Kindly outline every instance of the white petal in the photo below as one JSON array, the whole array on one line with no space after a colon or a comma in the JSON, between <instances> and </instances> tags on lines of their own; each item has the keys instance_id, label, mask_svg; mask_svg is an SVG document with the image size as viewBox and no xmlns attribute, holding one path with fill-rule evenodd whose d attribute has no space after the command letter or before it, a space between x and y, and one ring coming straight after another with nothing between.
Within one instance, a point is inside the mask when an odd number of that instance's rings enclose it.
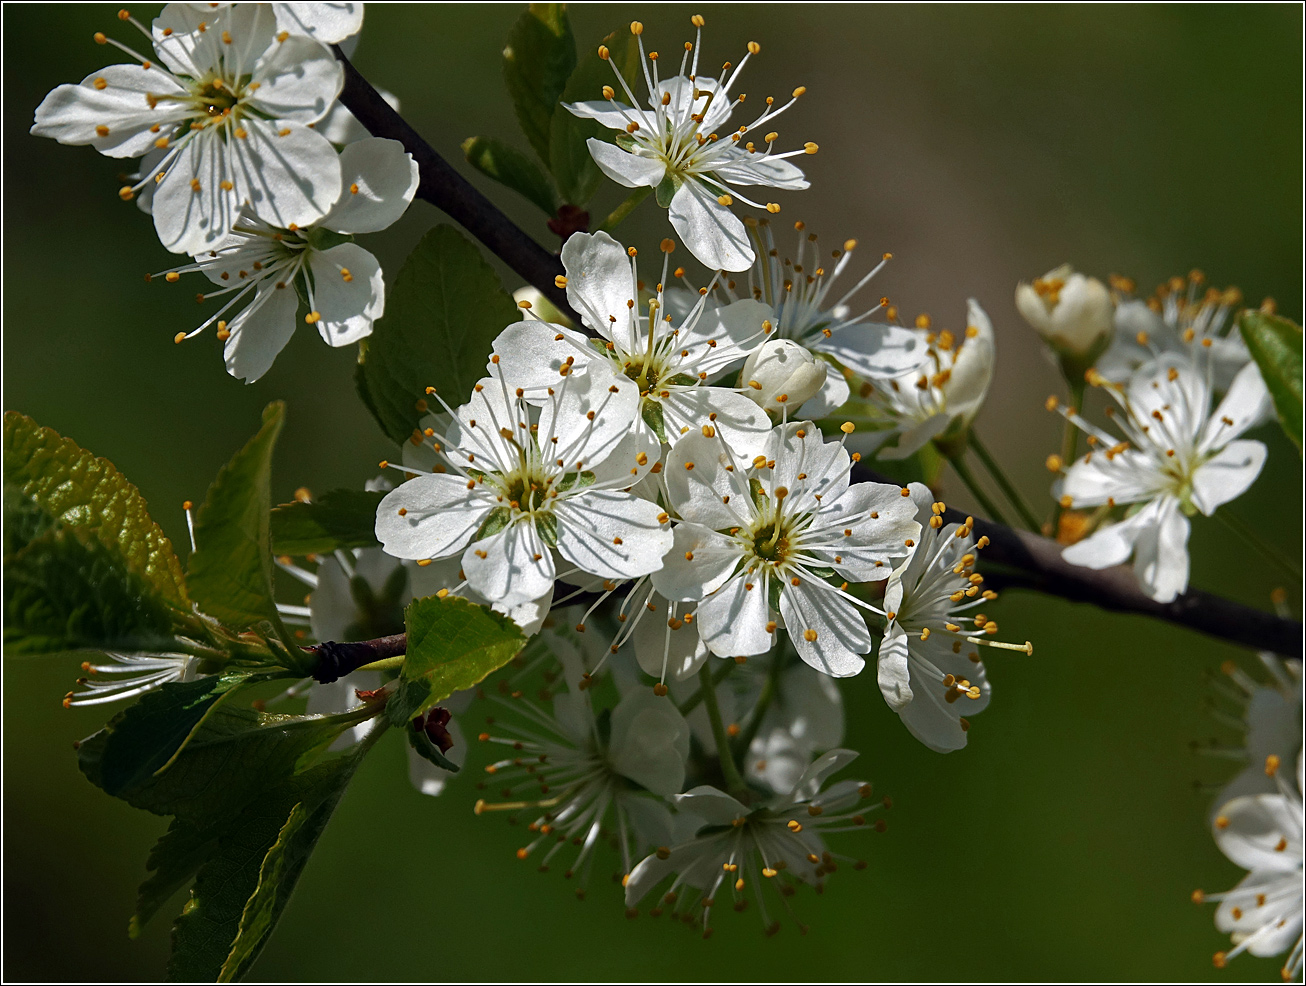
<instances>
[{"instance_id":1,"label":"white petal","mask_svg":"<svg viewBox=\"0 0 1306 986\"><path fill-rule=\"evenodd\" d=\"M713 173L730 184L764 186L787 190L802 190L811 187L802 171L787 159L761 156L743 151L727 164L713 167Z\"/></svg>"},{"instance_id":2,"label":"white petal","mask_svg":"<svg viewBox=\"0 0 1306 986\"><path fill-rule=\"evenodd\" d=\"M905 541L919 539L922 527L916 519L916 507L910 498L902 497L900 487L875 483L859 483L851 486L833 502L825 501L819 517L821 524L835 527L832 535L836 542L830 547L814 546L809 550L851 581L874 581L888 577L895 560L906 557L910 551Z\"/></svg>"},{"instance_id":3,"label":"white petal","mask_svg":"<svg viewBox=\"0 0 1306 986\"><path fill-rule=\"evenodd\" d=\"M1207 516L1212 515L1219 506L1236 498L1246 491L1259 475L1269 452L1264 444L1254 440L1237 440L1230 443L1196 469L1192 476L1192 502Z\"/></svg>"},{"instance_id":4,"label":"white petal","mask_svg":"<svg viewBox=\"0 0 1306 986\"><path fill-rule=\"evenodd\" d=\"M813 750L831 749L842 744L844 731L844 715L840 691L834 680L804 664L795 664L784 672L781 679L779 721L784 722L786 731Z\"/></svg>"},{"instance_id":5,"label":"white petal","mask_svg":"<svg viewBox=\"0 0 1306 986\"><path fill-rule=\"evenodd\" d=\"M1249 362L1241 368L1233 379L1225 396L1207 423L1199 448L1203 451L1209 451L1237 437L1246 431L1271 419L1273 411L1273 404L1257 364Z\"/></svg>"},{"instance_id":6,"label":"white petal","mask_svg":"<svg viewBox=\"0 0 1306 986\"><path fill-rule=\"evenodd\" d=\"M145 69L138 65L109 65L76 85L60 85L49 93L36 110L31 134L52 138L65 145L91 145L101 153L113 158L138 157L154 148L160 133L150 131L156 124L166 133L187 116L187 111L169 99L159 100L151 110L146 94L169 95L184 92L173 77L157 68ZM96 128L102 126L108 131L102 137Z\"/></svg>"},{"instance_id":7,"label":"white petal","mask_svg":"<svg viewBox=\"0 0 1306 986\"><path fill-rule=\"evenodd\" d=\"M1275 872L1289 872L1301 869L1301 808L1294 811L1287 798L1278 794L1265 794L1236 798L1220 808L1212 825L1215 842L1227 858L1245 869ZM1281 850L1276 848L1286 837L1289 845ZM1288 852L1288 848L1295 848L1296 853Z\"/></svg>"},{"instance_id":8,"label":"white petal","mask_svg":"<svg viewBox=\"0 0 1306 986\"><path fill-rule=\"evenodd\" d=\"M295 332L298 300L295 290L289 286L282 288L266 285L256 292L255 299L228 324L230 335L224 344L224 358L228 373L251 384L266 373L279 353Z\"/></svg>"},{"instance_id":9,"label":"white petal","mask_svg":"<svg viewBox=\"0 0 1306 986\"><path fill-rule=\"evenodd\" d=\"M360 31L363 25L365 4L361 3L337 2L319 2L315 3L273 3L278 29L294 34L309 36L324 44L334 44Z\"/></svg>"},{"instance_id":10,"label":"white petal","mask_svg":"<svg viewBox=\"0 0 1306 986\"><path fill-rule=\"evenodd\" d=\"M372 253L353 243L344 243L323 251L313 251L308 264L314 280L313 302L321 318L315 323L320 335L329 345L337 347L351 344L371 334L374 321L383 314L385 300L383 275L379 264Z\"/></svg>"},{"instance_id":11,"label":"white petal","mask_svg":"<svg viewBox=\"0 0 1306 986\"><path fill-rule=\"evenodd\" d=\"M641 129L649 130L657 126L644 110L619 103L615 105L606 99L563 104L567 110L577 117L595 120L602 126L614 130L625 131L630 122L637 122Z\"/></svg>"},{"instance_id":12,"label":"white petal","mask_svg":"<svg viewBox=\"0 0 1306 986\"><path fill-rule=\"evenodd\" d=\"M218 10L206 4L170 3L164 7L152 23L151 31L156 51L162 61L175 73L197 79L205 79L218 67L230 49L234 63L252 67L258 57L273 43L276 27L271 7L259 4L229 4ZM232 40L230 44L225 43L221 35L224 29Z\"/></svg>"},{"instance_id":13,"label":"white petal","mask_svg":"<svg viewBox=\"0 0 1306 986\"><path fill-rule=\"evenodd\" d=\"M1148 528L1159 523L1161 499L1150 503L1136 514L1121 521L1103 528L1089 537L1062 550L1062 557L1069 563L1098 570L1125 562L1133 552L1136 543Z\"/></svg>"},{"instance_id":14,"label":"white petal","mask_svg":"<svg viewBox=\"0 0 1306 986\"><path fill-rule=\"evenodd\" d=\"M755 256L743 224L726 206L722 205L714 194L698 181L688 178L674 194L669 209L669 219L687 247L697 260L710 270L741 272L749 269L754 262Z\"/></svg>"},{"instance_id":15,"label":"white petal","mask_svg":"<svg viewBox=\"0 0 1306 986\"><path fill-rule=\"evenodd\" d=\"M839 442L826 442L819 428L811 421L791 421L771 431L766 448L766 457L775 461L775 468L759 480L767 493L773 496L776 488L783 487L787 490L786 512L794 514L820 511L823 503L836 501L849 486L851 457ZM806 478L798 479L799 473L803 473Z\"/></svg>"},{"instance_id":16,"label":"white petal","mask_svg":"<svg viewBox=\"0 0 1306 986\"><path fill-rule=\"evenodd\" d=\"M712 652L722 657L747 656L765 653L774 645L774 632L768 632L767 626L772 620L768 606L766 577L758 574L740 573L699 604L696 619L700 636Z\"/></svg>"},{"instance_id":17,"label":"white petal","mask_svg":"<svg viewBox=\"0 0 1306 986\"><path fill-rule=\"evenodd\" d=\"M806 582L796 586L784 585L780 599L780 609L792 643L802 660L815 669L834 677L847 677L858 674L865 666L863 655L870 653L873 642L864 620L855 606L839 596L831 589L823 589Z\"/></svg>"},{"instance_id":18,"label":"white petal","mask_svg":"<svg viewBox=\"0 0 1306 986\"><path fill-rule=\"evenodd\" d=\"M825 780L857 758L859 754L855 751L848 749L835 749L827 752L819 757L805 770L792 790L789 801L798 802L811 800L819 791Z\"/></svg>"},{"instance_id":19,"label":"white petal","mask_svg":"<svg viewBox=\"0 0 1306 986\"><path fill-rule=\"evenodd\" d=\"M661 567L663 557L672 546L673 537L661 508L655 503L619 491L601 490L584 493L558 501L554 511L558 519L558 551L569 561L588 573L615 579L632 578L648 574Z\"/></svg>"},{"instance_id":20,"label":"white petal","mask_svg":"<svg viewBox=\"0 0 1306 986\"><path fill-rule=\"evenodd\" d=\"M398 141L379 138L366 138L349 144L341 151L342 192L340 198L320 222L322 226L342 233L353 234L375 232L388 228L402 216L416 193L420 179L418 165Z\"/></svg>"},{"instance_id":21,"label":"white petal","mask_svg":"<svg viewBox=\"0 0 1306 986\"><path fill-rule=\"evenodd\" d=\"M801 418L814 420L831 416L848 401L851 393L847 380L837 367L827 361L826 366L826 381L819 393L802 405L797 415Z\"/></svg>"},{"instance_id":22,"label":"white petal","mask_svg":"<svg viewBox=\"0 0 1306 986\"><path fill-rule=\"evenodd\" d=\"M277 122L315 123L324 117L341 92L344 81L344 67L327 48L311 39L293 36L271 46L253 69L253 80L259 83L259 88L246 99L249 105Z\"/></svg>"},{"instance_id":23,"label":"white petal","mask_svg":"<svg viewBox=\"0 0 1306 986\"><path fill-rule=\"evenodd\" d=\"M1135 547L1135 571L1144 590L1154 599L1160 602L1170 602L1187 589L1189 570L1189 557L1186 547L1191 525L1179 508L1178 502L1171 496L1158 501L1159 522L1145 528Z\"/></svg>"},{"instance_id":24,"label":"white petal","mask_svg":"<svg viewBox=\"0 0 1306 986\"><path fill-rule=\"evenodd\" d=\"M733 573L741 557L741 549L730 539L696 523L680 523L674 529L672 546L664 558L662 568L652 574L652 583L659 593L669 599L695 602L715 592Z\"/></svg>"},{"instance_id":25,"label":"white petal","mask_svg":"<svg viewBox=\"0 0 1306 986\"><path fill-rule=\"evenodd\" d=\"M709 825L727 825L739 818L745 817L750 813L748 808L732 797L711 786L701 785L673 798L677 807L681 810L696 815Z\"/></svg>"},{"instance_id":26,"label":"white petal","mask_svg":"<svg viewBox=\"0 0 1306 986\"><path fill-rule=\"evenodd\" d=\"M948 427L950 420L949 414L941 414L934 415L902 432L894 445L881 448L876 454L878 458L886 460L899 460L906 459L920 449Z\"/></svg>"},{"instance_id":27,"label":"white petal","mask_svg":"<svg viewBox=\"0 0 1306 986\"><path fill-rule=\"evenodd\" d=\"M315 125L315 129L335 145L346 145L361 139L371 138L371 134L338 99L332 105L326 116ZM400 109L400 100L392 93L380 87L376 87L378 92L389 106L397 111Z\"/></svg>"},{"instance_id":28,"label":"white petal","mask_svg":"<svg viewBox=\"0 0 1306 986\"><path fill-rule=\"evenodd\" d=\"M828 338L820 334L815 334L809 343L813 349L830 355L859 375L873 379L891 377L918 370L927 358L925 341L921 334L899 326L873 323L839 327L832 330Z\"/></svg>"},{"instance_id":29,"label":"white petal","mask_svg":"<svg viewBox=\"0 0 1306 986\"><path fill-rule=\"evenodd\" d=\"M606 232L593 234L577 233L569 237L563 247L561 258L566 272L568 301L589 328L614 341L622 351L631 352L636 348L640 333L633 320L638 308L638 289L630 258L623 247Z\"/></svg>"},{"instance_id":30,"label":"white petal","mask_svg":"<svg viewBox=\"0 0 1306 986\"><path fill-rule=\"evenodd\" d=\"M1169 478L1159 471L1152 456L1132 448L1109 456L1099 449L1086 458L1077 459L1068 469L1064 477L1056 488L1056 495L1069 495L1074 507L1101 506L1112 500L1120 504L1128 504L1153 498L1171 484Z\"/></svg>"},{"instance_id":31,"label":"white petal","mask_svg":"<svg viewBox=\"0 0 1306 986\"><path fill-rule=\"evenodd\" d=\"M882 695L893 710L900 713L915 698L910 683L909 662L909 650L906 632L896 622L891 624L880 644L877 660L877 679Z\"/></svg>"},{"instance_id":32,"label":"white petal","mask_svg":"<svg viewBox=\"0 0 1306 986\"><path fill-rule=\"evenodd\" d=\"M662 160L630 153L610 143L594 138L588 138L587 145L593 159L602 172L622 186L632 188L657 186L665 176L666 166Z\"/></svg>"},{"instance_id":33,"label":"white petal","mask_svg":"<svg viewBox=\"0 0 1306 986\"><path fill-rule=\"evenodd\" d=\"M592 358L587 354L594 352L584 335L566 327L531 319L525 319L511 324L501 332L492 345L492 354L499 357L499 371L510 385L524 389L527 399L544 400L550 388L559 388L564 377L561 371L569 357L575 361L571 373L582 374L592 359L602 359L595 354ZM487 373L493 373L492 364L487 363Z\"/></svg>"},{"instance_id":34,"label":"white petal","mask_svg":"<svg viewBox=\"0 0 1306 986\"><path fill-rule=\"evenodd\" d=\"M681 341L698 362L699 372L706 372L711 379L744 358L767 339L765 324L769 321L773 326L776 320L771 306L747 297L723 306L712 307L706 306L692 328L682 331ZM712 351L704 356L704 345ZM673 292L667 292L666 297L671 298Z\"/></svg>"},{"instance_id":35,"label":"white petal","mask_svg":"<svg viewBox=\"0 0 1306 986\"><path fill-rule=\"evenodd\" d=\"M683 436L668 453L663 475L668 495L676 511L686 520L717 530L746 525L754 513L746 479L742 474L745 461L736 462L716 438L708 438L699 431Z\"/></svg>"},{"instance_id":36,"label":"white petal","mask_svg":"<svg viewBox=\"0 0 1306 986\"><path fill-rule=\"evenodd\" d=\"M772 425L766 413L759 405L742 394L722 388L702 386L675 390L660 402L663 409L668 441L674 446L682 435L701 431L703 426L709 424L709 416L714 415L711 424L741 460L750 460L762 450Z\"/></svg>"},{"instance_id":37,"label":"white petal","mask_svg":"<svg viewBox=\"0 0 1306 986\"><path fill-rule=\"evenodd\" d=\"M946 396L948 413L954 417L960 416L967 424L978 411L986 395L992 379L995 358L994 333L990 319L975 299L970 299L968 303L967 332L951 369L951 374L943 389ZM970 328L978 329L975 335L970 334Z\"/></svg>"},{"instance_id":38,"label":"white petal","mask_svg":"<svg viewBox=\"0 0 1306 986\"><path fill-rule=\"evenodd\" d=\"M377 508L376 535L388 554L398 558L413 559L444 558L462 550L479 528L495 504L480 488L469 490L465 479L450 473L437 473L410 479L386 495Z\"/></svg>"},{"instance_id":39,"label":"white petal","mask_svg":"<svg viewBox=\"0 0 1306 986\"><path fill-rule=\"evenodd\" d=\"M538 432L544 457L562 461L566 470L592 470L617 451L638 417L639 399L637 384L624 376L616 376L599 361L595 361L584 375L568 376L541 410Z\"/></svg>"},{"instance_id":40,"label":"white petal","mask_svg":"<svg viewBox=\"0 0 1306 986\"><path fill-rule=\"evenodd\" d=\"M632 612L630 619L638 617L639 621L631 635L637 662L645 673L656 678L670 677L680 681L696 673L710 654L699 636L696 624L685 620L686 611L693 616L693 606L678 602L670 602L656 592L641 595L638 605L644 612Z\"/></svg>"},{"instance_id":41,"label":"white petal","mask_svg":"<svg viewBox=\"0 0 1306 986\"><path fill-rule=\"evenodd\" d=\"M656 696L651 689L640 688L625 696L612 710L609 757L612 769L663 798L679 794L684 781L686 760L689 753L690 729L670 698Z\"/></svg>"},{"instance_id":42,"label":"white petal","mask_svg":"<svg viewBox=\"0 0 1306 986\"><path fill-rule=\"evenodd\" d=\"M555 571L551 554L540 538L534 523L528 519L517 519L497 533L470 544L463 555L463 570L470 585L489 601L509 607L515 607L539 598L552 590Z\"/></svg>"}]
</instances>

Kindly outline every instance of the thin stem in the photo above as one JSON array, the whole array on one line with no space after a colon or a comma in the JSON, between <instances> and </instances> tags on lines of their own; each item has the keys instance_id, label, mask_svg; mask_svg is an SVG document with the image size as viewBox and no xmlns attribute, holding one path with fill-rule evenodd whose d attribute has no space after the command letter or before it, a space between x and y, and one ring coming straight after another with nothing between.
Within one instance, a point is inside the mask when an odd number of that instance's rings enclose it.
<instances>
[{"instance_id":1,"label":"thin stem","mask_svg":"<svg viewBox=\"0 0 1306 986\"><path fill-rule=\"evenodd\" d=\"M1300 582L1302 577L1302 572L1260 538L1242 519L1225 508L1219 508L1214 515L1258 553Z\"/></svg>"},{"instance_id":2,"label":"thin stem","mask_svg":"<svg viewBox=\"0 0 1306 986\"><path fill-rule=\"evenodd\" d=\"M1064 422L1061 458L1064 467L1069 467L1076 459L1079 428L1067 417ZM1070 392L1070 406L1073 411L1082 414L1086 383L1082 377L1077 380L1073 378L1067 379ZM1050 535L1054 538L1058 536L1062 509L1059 500L1053 507Z\"/></svg>"},{"instance_id":3,"label":"thin stem","mask_svg":"<svg viewBox=\"0 0 1306 986\"><path fill-rule=\"evenodd\" d=\"M700 691L703 697L703 702L711 727L727 791L734 797L747 792L746 786L739 772L730 748L730 742L721 715L715 692L710 665L705 664L700 672Z\"/></svg>"},{"instance_id":4,"label":"thin stem","mask_svg":"<svg viewBox=\"0 0 1306 986\"><path fill-rule=\"evenodd\" d=\"M703 688L698 689L684 702L678 708L682 716L688 716L700 703L703 698ZM722 665L714 675L712 679L714 685L719 683L736 667L733 660L722 661Z\"/></svg>"},{"instance_id":5,"label":"thin stem","mask_svg":"<svg viewBox=\"0 0 1306 986\"><path fill-rule=\"evenodd\" d=\"M1000 511L979 485L976 479L962 460L964 449L958 451L955 457L949 459L954 469L985 512L1000 523L1009 526Z\"/></svg>"},{"instance_id":6,"label":"thin stem","mask_svg":"<svg viewBox=\"0 0 1306 986\"><path fill-rule=\"evenodd\" d=\"M607 217L594 231L602 231L611 232L651 193L652 187L644 186L632 191Z\"/></svg>"},{"instance_id":7,"label":"thin stem","mask_svg":"<svg viewBox=\"0 0 1306 986\"><path fill-rule=\"evenodd\" d=\"M756 736L766 712L777 695L780 671L784 663L784 651L778 648L772 656L772 662L757 701L744 724L739 735L734 740L733 748L736 755L742 758L747 755L752 742Z\"/></svg>"},{"instance_id":8,"label":"thin stem","mask_svg":"<svg viewBox=\"0 0 1306 986\"><path fill-rule=\"evenodd\" d=\"M1006 498L1014 507L1029 530L1035 533L1040 533L1040 525L1029 507L1002 470L997 462L980 440L976 431L972 428L969 434L970 447L976 454L989 474L997 484Z\"/></svg>"}]
</instances>

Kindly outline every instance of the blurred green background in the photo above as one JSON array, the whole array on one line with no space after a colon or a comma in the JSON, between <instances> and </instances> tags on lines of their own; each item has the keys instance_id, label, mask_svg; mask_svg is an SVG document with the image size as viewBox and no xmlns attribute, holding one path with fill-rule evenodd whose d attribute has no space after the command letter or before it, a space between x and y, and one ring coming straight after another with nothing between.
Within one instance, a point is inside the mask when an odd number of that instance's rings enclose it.
<instances>
[{"instance_id":1,"label":"blurred green background","mask_svg":"<svg viewBox=\"0 0 1306 986\"><path fill-rule=\"evenodd\" d=\"M854 771L895 799L887 832L841 846L872 864L793 900L811 933L763 939L755 912L721 915L708 943L667 922L625 918L616 888L597 883L580 903L561 879L513 858L520 837L499 818L473 816L471 776L433 800L408 787L402 743L388 736L347 795L253 975L276 980L642 979L1277 979L1278 962L1243 957L1218 974L1210 955L1227 944L1189 892L1230 887L1241 874L1216 851L1205 825L1208 790L1233 769L1191 754L1188 741L1216 735L1207 677L1225 660L1251 654L1170 626L1014 592L992 610L1008 638L1036 641L1035 657L994 655L992 708L974 721L969 749L944 757L925 751L884 705L870 673L845 683L849 745L864 752ZM806 84L810 95L779 122L784 147L816 140L822 152L804 161L814 188L782 197L784 220L803 219L832 245L850 236L896 258L871 291L958 328L967 296L979 298L998 326L999 368L979 429L1028 495L1047 503L1043 458L1059 444L1058 420L1040 407L1059 382L1013 307L1013 286L1067 260L1096 275L1131 274L1145 294L1162 278L1200 266L1216 286L1238 284L1253 301L1272 294L1285 315L1301 320L1301 8L1294 6L916 6L575 5L577 42L586 47L635 17L646 23L645 41L668 50L690 36L689 14L704 13L706 58L737 60L748 39L763 45L743 81L758 96ZM331 351L303 327L264 380L247 387L225 375L212 334L175 347L172 335L197 323L193 289L141 278L170 265L146 218L116 198L118 162L26 135L34 108L49 89L97 70L111 51L91 43L97 28L132 41L110 5L7 5L4 9L4 402L110 459L141 488L166 532L184 544L183 499L200 499L217 468L255 429L266 401L285 397L290 413L277 460L275 495L361 484L391 450L352 392L352 350ZM106 720L108 710L61 710L78 657L8 659L4 666L4 973L8 979L152 979L163 973L168 917L131 943L125 929L148 849L165 823L107 797L80 778L70 745ZM375 5L355 60L369 78L399 95L410 122L460 167L459 141L475 133L520 139L500 78L499 54L516 5ZM1234 510L1290 555L1300 549L1300 459L1272 428L1268 468ZM1195 520L1192 584L1263 606L1278 577L1215 522ZM391 276L421 232L443 217L419 202L399 226L368 241ZM650 201L620 231L624 241L651 249L666 227ZM558 245L532 207L497 188L490 192L548 246ZM948 499L970 502L945 473Z\"/></svg>"}]
</instances>

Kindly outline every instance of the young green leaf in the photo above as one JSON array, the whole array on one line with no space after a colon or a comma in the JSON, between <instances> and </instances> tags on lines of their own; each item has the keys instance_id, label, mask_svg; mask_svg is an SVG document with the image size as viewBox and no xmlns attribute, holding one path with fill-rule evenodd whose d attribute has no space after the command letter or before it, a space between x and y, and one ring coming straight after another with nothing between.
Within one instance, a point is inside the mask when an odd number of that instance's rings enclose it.
<instances>
[{"instance_id":1,"label":"young green leaf","mask_svg":"<svg viewBox=\"0 0 1306 986\"><path fill-rule=\"evenodd\" d=\"M164 602L188 612L190 607L181 567L169 540L149 516L146 504L136 487L127 481L109 461L92 455L70 440L14 411L4 415L4 477L7 501L12 494L32 501L51 519L84 541L95 540L120 561L121 567L149 586Z\"/></svg>"},{"instance_id":2,"label":"young green leaf","mask_svg":"<svg viewBox=\"0 0 1306 986\"><path fill-rule=\"evenodd\" d=\"M385 494L381 491L341 489L326 493L310 502L296 501L274 507L271 512L270 527L271 551L274 556L284 555L301 556L312 554L328 554L335 550L378 546L375 531L376 508Z\"/></svg>"},{"instance_id":3,"label":"young green leaf","mask_svg":"<svg viewBox=\"0 0 1306 986\"><path fill-rule=\"evenodd\" d=\"M487 137L472 137L463 142L462 148L469 163L482 173L524 196L551 217L555 214L562 201L552 179L536 161L500 140Z\"/></svg>"},{"instance_id":4,"label":"young green leaf","mask_svg":"<svg viewBox=\"0 0 1306 986\"><path fill-rule=\"evenodd\" d=\"M198 511L195 523L195 550L190 558L187 583L200 608L232 628L247 629L267 621L285 637L273 595L270 525L271 494L270 483L272 453L284 419L284 404L275 401L264 410L261 430L219 471Z\"/></svg>"},{"instance_id":5,"label":"young green leaf","mask_svg":"<svg viewBox=\"0 0 1306 986\"><path fill-rule=\"evenodd\" d=\"M588 138L610 139L611 131L592 120L577 117L559 103L553 112L550 128L550 152L545 156L564 202L583 207L595 195L603 180L603 175L594 162L586 143ZM633 83L639 70L638 50L634 37L626 33L624 42L615 31L601 42L610 50L611 64L597 56L597 45L582 57L568 80L562 95L562 103L602 100L602 86L615 84L614 65L619 68L629 84ZM624 94L618 93L617 100L625 102Z\"/></svg>"},{"instance_id":6,"label":"young green leaf","mask_svg":"<svg viewBox=\"0 0 1306 986\"><path fill-rule=\"evenodd\" d=\"M555 109L576 64L576 50L564 4L532 3L513 25L503 52L504 78L523 132L543 161L550 161L551 123Z\"/></svg>"},{"instance_id":7,"label":"young green leaf","mask_svg":"<svg viewBox=\"0 0 1306 986\"><path fill-rule=\"evenodd\" d=\"M1303 335L1301 327L1283 317L1249 309L1239 317L1239 328L1258 367L1274 402L1278 419L1286 434L1301 452L1303 445Z\"/></svg>"},{"instance_id":8,"label":"young green leaf","mask_svg":"<svg viewBox=\"0 0 1306 986\"><path fill-rule=\"evenodd\" d=\"M482 377L494 337L519 317L516 306L476 247L450 225L439 225L430 230L412 251L388 292L386 310L360 354L360 391L385 433L398 444L411 438L427 407L426 388L433 385L453 407L467 400L476 381Z\"/></svg>"},{"instance_id":9,"label":"young green leaf","mask_svg":"<svg viewBox=\"0 0 1306 986\"><path fill-rule=\"evenodd\" d=\"M409 720L458 691L472 687L513 658L525 644L526 639L512 620L485 607L455 596L437 597L433 596L413 601L406 610L407 652L400 674L400 688L387 705L387 716L392 724L407 727Z\"/></svg>"}]
</instances>

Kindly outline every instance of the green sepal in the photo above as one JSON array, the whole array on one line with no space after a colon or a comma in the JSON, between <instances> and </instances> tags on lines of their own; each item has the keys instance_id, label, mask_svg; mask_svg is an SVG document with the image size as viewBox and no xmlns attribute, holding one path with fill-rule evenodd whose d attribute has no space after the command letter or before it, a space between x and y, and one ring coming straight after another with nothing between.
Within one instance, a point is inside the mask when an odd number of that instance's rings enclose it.
<instances>
[{"instance_id":1,"label":"green sepal","mask_svg":"<svg viewBox=\"0 0 1306 986\"><path fill-rule=\"evenodd\" d=\"M583 489L593 484L596 480L595 474L591 471L587 471L566 473L554 488L560 493L567 492L573 489Z\"/></svg>"},{"instance_id":2,"label":"green sepal","mask_svg":"<svg viewBox=\"0 0 1306 986\"><path fill-rule=\"evenodd\" d=\"M527 641L513 620L486 607L456 596L431 597L416 600L406 609L407 651L400 673L398 689L387 704L386 715L393 725L408 729L411 720L457 691L471 688L514 657Z\"/></svg>"},{"instance_id":3,"label":"green sepal","mask_svg":"<svg viewBox=\"0 0 1306 986\"><path fill-rule=\"evenodd\" d=\"M551 548L557 548L557 541L558 525L556 516L550 511L544 511L535 515L534 520L537 532L544 543Z\"/></svg>"},{"instance_id":4,"label":"green sepal","mask_svg":"<svg viewBox=\"0 0 1306 986\"><path fill-rule=\"evenodd\" d=\"M762 511L766 508L768 501L768 497L762 484L756 477L750 477L748 481L750 497L756 510Z\"/></svg>"},{"instance_id":5,"label":"green sepal","mask_svg":"<svg viewBox=\"0 0 1306 986\"><path fill-rule=\"evenodd\" d=\"M676 176L668 172L655 188L655 199L659 207L666 209L670 206L674 195L679 189L682 181Z\"/></svg>"},{"instance_id":6,"label":"green sepal","mask_svg":"<svg viewBox=\"0 0 1306 986\"><path fill-rule=\"evenodd\" d=\"M1249 310L1239 315L1238 326L1272 398L1281 428L1301 453L1303 447L1303 334L1300 326L1283 317L1259 311Z\"/></svg>"},{"instance_id":7,"label":"green sepal","mask_svg":"<svg viewBox=\"0 0 1306 986\"><path fill-rule=\"evenodd\" d=\"M550 161L551 125L556 108L577 62L575 46L564 4L532 3L513 25L503 52L503 74L521 129L543 161Z\"/></svg>"},{"instance_id":8,"label":"green sepal","mask_svg":"<svg viewBox=\"0 0 1306 986\"><path fill-rule=\"evenodd\" d=\"M457 773L461 768L444 755L430 738L424 730L410 728L405 731L409 746L421 756L436 766L452 773Z\"/></svg>"},{"instance_id":9,"label":"green sepal","mask_svg":"<svg viewBox=\"0 0 1306 986\"><path fill-rule=\"evenodd\" d=\"M499 507L490 512L474 536L474 540L478 541L492 536L503 530L511 519L512 513L510 507Z\"/></svg>"},{"instance_id":10,"label":"green sepal","mask_svg":"<svg viewBox=\"0 0 1306 986\"><path fill-rule=\"evenodd\" d=\"M452 226L440 225L430 230L411 252L387 293L386 311L360 350L359 392L384 432L397 444L409 440L427 410L426 387L433 386L455 407L468 399L476 382L485 375L487 357L499 332L519 318L518 309L476 247Z\"/></svg>"},{"instance_id":11,"label":"green sepal","mask_svg":"<svg viewBox=\"0 0 1306 986\"><path fill-rule=\"evenodd\" d=\"M663 406L659 401L645 397L641 406L641 417L661 442L667 442L667 436Z\"/></svg>"},{"instance_id":12,"label":"green sepal","mask_svg":"<svg viewBox=\"0 0 1306 986\"><path fill-rule=\"evenodd\" d=\"M779 578L770 578L767 583L768 597L768 603L771 610L777 613L780 611L780 605L783 588L783 580Z\"/></svg>"},{"instance_id":13,"label":"green sepal","mask_svg":"<svg viewBox=\"0 0 1306 986\"><path fill-rule=\"evenodd\" d=\"M375 534L376 511L385 492L338 488L308 502L296 501L276 506L271 511L270 527L271 551L273 555L305 556L311 554L328 554L336 550L380 546Z\"/></svg>"}]
</instances>

